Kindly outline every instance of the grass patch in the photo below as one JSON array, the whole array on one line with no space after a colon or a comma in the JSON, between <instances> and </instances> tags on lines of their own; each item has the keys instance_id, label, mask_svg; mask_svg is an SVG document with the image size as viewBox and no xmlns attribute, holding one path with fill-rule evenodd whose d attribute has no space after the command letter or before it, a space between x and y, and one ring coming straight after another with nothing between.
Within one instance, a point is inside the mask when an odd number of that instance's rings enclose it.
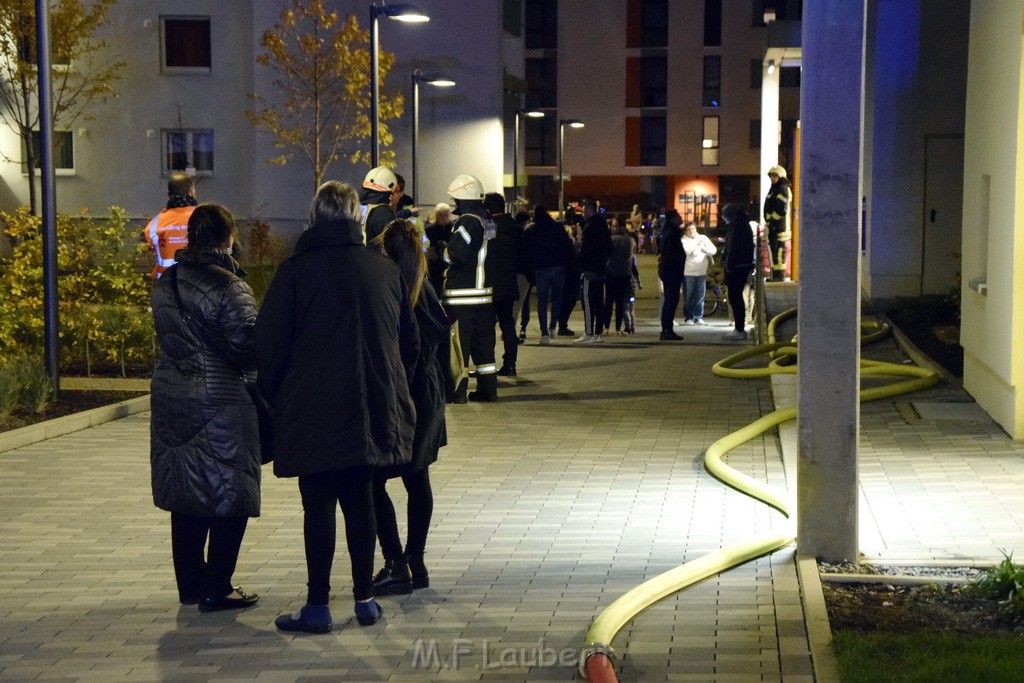
<instances>
[{"instance_id":1,"label":"grass patch","mask_svg":"<svg viewBox=\"0 0 1024 683\"><path fill-rule=\"evenodd\" d=\"M1014 635L1004 635L969 637L954 634L870 632L839 631L834 634L833 645L838 661L841 680L845 683L933 683L937 681L956 681L960 683L1018 683L1024 679L1024 639Z\"/></svg>"}]
</instances>

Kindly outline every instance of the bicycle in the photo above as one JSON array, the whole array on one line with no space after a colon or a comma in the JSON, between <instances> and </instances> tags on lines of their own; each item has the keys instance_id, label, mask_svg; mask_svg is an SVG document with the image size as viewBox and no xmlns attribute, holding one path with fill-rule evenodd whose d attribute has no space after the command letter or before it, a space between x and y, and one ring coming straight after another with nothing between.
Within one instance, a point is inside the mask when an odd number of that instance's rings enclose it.
<instances>
[{"instance_id":1,"label":"bicycle","mask_svg":"<svg viewBox=\"0 0 1024 683\"><path fill-rule=\"evenodd\" d=\"M724 284L724 272L720 266L714 264L709 269L706 278L705 286L706 288L704 304L704 316L712 316L720 311L724 315L728 315L727 299Z\"/></svg>"}]
</instances>

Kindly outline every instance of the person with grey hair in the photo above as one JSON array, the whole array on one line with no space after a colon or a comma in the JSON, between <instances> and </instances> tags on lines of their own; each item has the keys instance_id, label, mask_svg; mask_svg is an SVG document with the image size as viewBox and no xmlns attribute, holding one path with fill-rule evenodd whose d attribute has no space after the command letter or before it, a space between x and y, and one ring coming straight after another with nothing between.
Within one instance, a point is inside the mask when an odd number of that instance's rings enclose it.
<instances>
[{"instance_id":1,"label":"person with grey hair","mask_svg":"<svg viewBox=\"0 0 1024 683\"><path fill-rule=\"evenodd\" d=\"M336 507L341 504L351 565L356 618L362 626L376 623L383 611L373 597L372 581L376 534L372 489L374 468L399 466L410 461L417 418L409 387L420 354L417 327L407 288L394 261L375 250L364 248L358 195L349 185L331 180L320 187L312 203L309 228L300 236L294 252L277 270L255 323L260 388L272 406L274 422L274 475L297 478L303 506L308 586L307 603L297 612L280 616L275 623L283 631L325 633L331 630L330 579L336 540Z\"/></svg>"}]
</instances>

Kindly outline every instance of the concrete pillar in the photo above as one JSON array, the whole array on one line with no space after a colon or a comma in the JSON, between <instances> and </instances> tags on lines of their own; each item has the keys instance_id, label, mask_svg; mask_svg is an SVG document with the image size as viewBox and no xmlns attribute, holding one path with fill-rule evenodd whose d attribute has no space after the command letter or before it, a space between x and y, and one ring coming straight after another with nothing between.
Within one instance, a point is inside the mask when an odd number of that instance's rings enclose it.
<instances>
[{"instance_id":1,"label":"concrete pillar","mask_svg":"<svg viewBox=\"0 0 1024 683\"><path fill-rule=\"evenodd\" d=\"M799 552L828 561L855 560L858 553L857 512L857 465L859 414L860 249L863 79L865 0L820 0L805 4L802 27L803 64L801 102L802 147L801 152L802 219L800 236L801 278L799 293L798 458L798 498L797 515Z\"/></svg>"}]
</instances>

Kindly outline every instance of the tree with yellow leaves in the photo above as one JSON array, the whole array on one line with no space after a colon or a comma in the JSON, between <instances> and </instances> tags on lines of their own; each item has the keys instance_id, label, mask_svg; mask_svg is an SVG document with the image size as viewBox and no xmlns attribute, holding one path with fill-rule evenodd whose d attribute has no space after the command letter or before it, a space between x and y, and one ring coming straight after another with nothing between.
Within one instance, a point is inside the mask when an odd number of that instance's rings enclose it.
<instances>
[{"instance_id":1,"label":"tree with yellow leaves","mask_svg":"<svg viewBox=\"0 0 1024 683\"><path fill-rule=\"evenodd\" d=\"M282 165L297 154L306 158L313 170L314 188L319 187L330 165L339 159L370 163L370 59L369 32L361 29L355 16L340 17L336 11L328 11L323 0L296 0L280 14L280 22L263 34L260 42L265 51L256 57L259 64L274 71L273 93L266 96L250 93L255 108L246 114L255 127L269 132L276 138L275 147L287 151L268 162ZM403 113L404 98L399 94L388 96L382 94L379 103L380 121L399 117ZM382 51L379 60L379 81L381 85L394 62L394 54ZM380 138L382 146L390 145L394 137L381 122ZM381 164L394 165L394 151L382 151Z\"/></svg>"},{"instance_id":2,"label":"tree with yellow leaves","mask_svg":"<svg viewBox=\"0 0 1024 683\"><path fill-rule=\"evenodd\" d=\"M119 77L124 64L107 53L108 43L96 37L97 31L107 24L109 10L117 0L95 0L90 3L79 0L50 0L50 27L53 76L51 80L54 130L70 128L77 120L91 120L90 107L116 95L112 85ZM31 212L36 213L35 171L39 152L37 135L40 125L38 105L38 76L35 19L35 3L31 0L0 0L0 114L6 124L21 138L28 181ZM17 162L22 160L3 154L4 161Z\"/></svg>"}]
</instances>

